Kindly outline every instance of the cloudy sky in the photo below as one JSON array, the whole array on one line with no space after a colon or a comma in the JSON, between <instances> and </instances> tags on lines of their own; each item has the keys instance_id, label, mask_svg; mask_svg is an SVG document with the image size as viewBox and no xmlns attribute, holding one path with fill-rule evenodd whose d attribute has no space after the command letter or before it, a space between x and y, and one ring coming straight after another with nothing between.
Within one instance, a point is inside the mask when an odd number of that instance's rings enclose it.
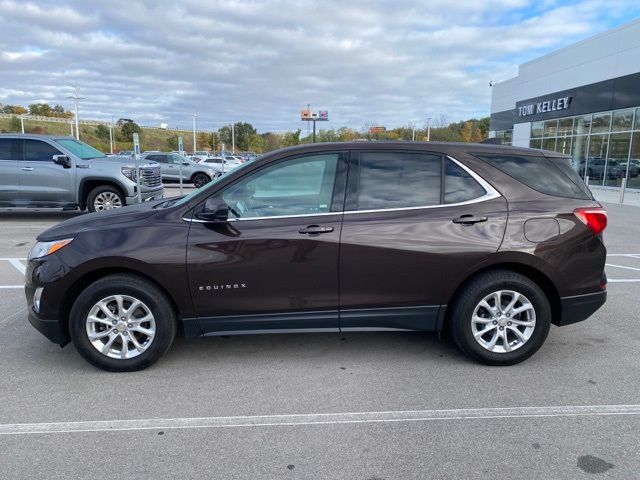
<instances>
[{"instance_id":1,"label":"cloudy sky","mask_svg":"<svg viewBox=\"0 0 640 480\"><path fill-rule=\"evenodd\" d=\"M421 127L427 118L445 115L452 120L488 115L490 99L489 82L514 77L519 63L639 17L639 0L556 1L552 0L465 0L233 1L194 0L180 1L0 0L0 102L24 104L43 101L72 108L70 85L77 85L84 100L81 104L80 117L98 119L129 117L146 126L166 122L173 127L189 127L196 111L199 128L216 128L233 121L249 121L260 130L280 131L302 127L298 112L307 104L330 111L330 127L350 126L358 129L372 122L390 127L414 123Z\"/></svg>"}]
</instances>

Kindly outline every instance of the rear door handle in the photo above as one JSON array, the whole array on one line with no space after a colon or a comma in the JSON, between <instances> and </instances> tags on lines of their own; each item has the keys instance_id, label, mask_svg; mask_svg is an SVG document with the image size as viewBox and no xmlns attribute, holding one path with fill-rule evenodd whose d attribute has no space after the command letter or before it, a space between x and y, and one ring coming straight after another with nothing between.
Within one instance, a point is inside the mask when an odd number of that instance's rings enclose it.
<instances>
[{"instance_id":1,"label":"rear door handle","mask_svg":"<svg viewBox=\"0 0 640 480\"><path fill-rule=\"evenodd\" d=\"M454 219L453 218L453 223L467 225L471 225L473 224L487 221L487 217L483 216L463 215L459 217Z\"/></svg>"},{"instance_id":2,"label":"rear door handle","mask_svg":"<svg viewBox=\"0 0 640 480\"><path fill-rule=\"evenodd\" d=\"M24 171L32 171L35 169L32 167L21 167L21 170Z\"/></svg>"},{"instance_id":3,"label":"rear door handle","mask_svg":"<svg viewBox=\"0 0 640 480\"><path fill-rule=\"evenodd\" d=\"M311 225L306 227L299 230L300 235L301 234L319 234L333 232L334 228L330 226Z\"/></svg>"}]
</instances>

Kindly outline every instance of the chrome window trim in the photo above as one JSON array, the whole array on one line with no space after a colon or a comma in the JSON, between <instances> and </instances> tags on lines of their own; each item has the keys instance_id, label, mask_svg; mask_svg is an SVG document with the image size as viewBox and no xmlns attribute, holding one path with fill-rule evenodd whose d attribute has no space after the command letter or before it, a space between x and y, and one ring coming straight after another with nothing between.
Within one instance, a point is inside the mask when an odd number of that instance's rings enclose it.
<instances>
[{"instance_id":1,"label":"chrome window trim","mask_svg":"<svg viewBox=\"0 0 640 480\"><path fill-rule=\"evenodd\" d=\"M231 218L227 220L231 222L276 219L295 218L299 218L323 216L369 213L405 211L463 206L482 202L498 198L502 196L496 189L479 175L465 165L447 154L446 158L452 161L459 166L471 176L485 191L485 195L469 200L455 203L408 207L404 207L381 209L357 210L330 212L326 212L311 214L268 216L242 218ZM211 223L210 221L195 219L189 219L183 217L183 221L199 223Z\"/></svg>"}]
</instances>

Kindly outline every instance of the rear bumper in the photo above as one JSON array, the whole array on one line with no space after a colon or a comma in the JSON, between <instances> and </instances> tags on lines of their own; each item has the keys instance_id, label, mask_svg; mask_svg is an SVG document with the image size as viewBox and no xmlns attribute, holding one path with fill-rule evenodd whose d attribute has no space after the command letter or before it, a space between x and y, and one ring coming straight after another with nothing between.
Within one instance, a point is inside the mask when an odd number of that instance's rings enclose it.
<instances>
[{"instance_id":1,"label":"rear bumper","mask_svg":"<svg viewBox=\"0 0 640 480\"><path fill-rule=\"evenodd\" d=\"M557 322L553 322L558 326L565 326L585 320L601 307L605 303L607 296L607 291L597 292L597 293L561 298L561 316Z\"/></svg>"}]
</instances>

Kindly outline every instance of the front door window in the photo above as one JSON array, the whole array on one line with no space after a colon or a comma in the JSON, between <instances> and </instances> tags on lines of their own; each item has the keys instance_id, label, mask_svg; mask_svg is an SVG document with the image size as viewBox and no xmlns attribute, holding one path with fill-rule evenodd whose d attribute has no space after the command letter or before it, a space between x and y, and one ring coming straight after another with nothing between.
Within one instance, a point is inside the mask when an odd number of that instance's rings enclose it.
<instances>
[{"instance_id":1,"label":"front door window","mask_svg":"<svg viewBox=\"0 0 640 480\"><path fill-rule=\"evenodd\" d=\"M265 168L241 180L230 187L222 195L230 210L230 217L240 219L262 217L312 215L320 213L329 213L335 180L339 153L329 153L295 158Z\"/></svg>"}]
</instances>

